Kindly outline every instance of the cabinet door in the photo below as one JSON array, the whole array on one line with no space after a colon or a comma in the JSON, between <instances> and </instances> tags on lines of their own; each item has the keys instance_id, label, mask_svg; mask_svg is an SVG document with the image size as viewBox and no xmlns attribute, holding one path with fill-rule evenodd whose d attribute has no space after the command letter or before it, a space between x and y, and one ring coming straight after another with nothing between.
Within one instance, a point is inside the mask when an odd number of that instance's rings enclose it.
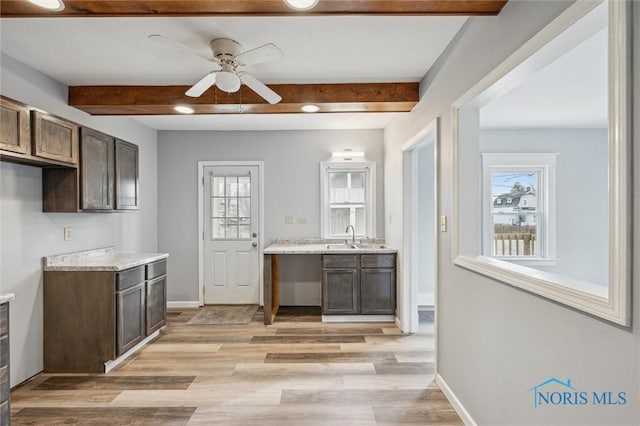
<instances>
[{"instance_id":1,"label":"cabinet door","mask_svg":"<svg viewBox=\"0 0 640 426\"><path fill-rule=\"evenodd\" d=\"M78 126L72 122L37 111L32 111L33 155L39 157L63 162L75 165L78 163Z\"/></svg>"},{"instance_id":2,"label":"cabinet door","mask_svg":"<svg viewBox=\"0 0 640 426\"><path fill-rule=\"evenodd\" d=\"M358 273L357 269L323 269L323 275L322 290L323 294L322 307L323 314L357 314L359 311L359 288Z\"/></svg>"},{"instance_id":3,"label":"cabinet door","mask_svg":"<svg viewBox=\"0 0 640 426\"><path fill-rule=\"evenodd\" d=\"M361 314L395 314L395 269L361 269Z\"/></svg>"},{"instance_id":4,"label":"cabinet door","mask_svg":"<svg viewBox=\"0 0 640 426\"><path fill-rule=\"evenodd\" d=\"M164 275L146 282L146 335L149 335L157 330L166 323L166 275Z\"/></svg>"},{"instance_id":5,"label":"cabinet door","mask_svg":"<svg viewBox=\"0 0 640 426\"><path fill-rule=\"evenodd\" d=\"M81 208L88 210L112 210L114 206L114 140L111 136L86 128L81 128L80 149L81 160L80 165Z\"/></svg>"},{"instance_id":6,"label":"cabinet door","mask_svg":"<svg viewBox=\"0 0 640 426\"><path fill-rule=\"evenodd\" d=\"M30 153L30 147L31 139L30 134L29 109L24 105L3 97L0 100L0 149L2 150L14 152L26 155Z\"/></svg>"},{"instance_id":7,"label":"cabinet door","mask_svg":"<svg viewBox=\"0 0 640 426\"><path fill-rule=\"evenodd\" d=\"M135 210L139 208L139 199L138 146L121 140L116 140L115 145L116 177L115 175L116 191L116 209Z\"/></svg>"},{"instance_id":8,"label":"cabinet door","mask_svg":"<svg viewBox=\"0 0 640 426\"><path fill-rule=\"evenodd\" d=\"M145 283L143 282L124 291L116 292L117 306L117 355L120 356L144 339L145 335L145 317L146 313L145 304Z\"/></svg>"}]
</instances>

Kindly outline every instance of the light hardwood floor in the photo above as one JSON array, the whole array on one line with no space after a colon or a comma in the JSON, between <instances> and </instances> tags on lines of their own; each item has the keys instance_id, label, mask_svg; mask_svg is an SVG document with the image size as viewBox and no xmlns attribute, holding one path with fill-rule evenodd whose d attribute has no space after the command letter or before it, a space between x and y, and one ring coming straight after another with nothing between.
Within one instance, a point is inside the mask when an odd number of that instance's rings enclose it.
<instances>
[{"instance_id":1,"label":"light hardwood floor","mask_svg":"<svg viewBox=\"0 0 640 426\"><path fill-rule=\"evenodd\" d=\"M403 336L394 324L322 324L317 310L283 308L275 324L267 327L262 324L262 310L258 311L251 324L244 326L186 325L187 321L197 313L196 309L172 310L160 338L145 347L124 364L107 375L78 375L42 374L12 392L12 425L51 425L55 424L102 425L257 425L264 426L305 425L455 425L462 424L455 412L433 381L433 322L421 322L420 333Z\"/></svg>"}]
</instances>

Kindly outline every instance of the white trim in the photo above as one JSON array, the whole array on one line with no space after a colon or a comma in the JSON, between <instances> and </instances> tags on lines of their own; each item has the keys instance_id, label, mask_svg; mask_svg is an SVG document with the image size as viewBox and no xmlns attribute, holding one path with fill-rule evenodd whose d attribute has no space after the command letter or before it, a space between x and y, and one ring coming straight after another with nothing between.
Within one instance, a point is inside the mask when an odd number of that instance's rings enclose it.
<instances>
[{"instance_id":1,"label":"white trim","mask_svg":"<svg viewBox=\"0 0 640 426\"><path fill-rule=\"evenodd\" d=\"M452 156L453 189L452 252L454 264L585 312L623 326L629 326L631 318L631 176L631 110L630 81L631 71L630 38L631 2L608 1L609 13L609 248L609 284L607 288L566 278L507 262L479 255L479 243L476 252L460 253L460 155L459 151L460 125L460 110L466 106L474 108L486 103L494 96L548 63L550 55L543 55L542 59L533 55L601 2L575 2L561 14L454 103L452 112L453 132Z\"/></svg>"},{"instance_id":2,"label":"white trim","mask_svg":"<svg viewBox=\"0 0 640 426\"><path fill-rule=\"evenodd\" d=\"M204 220L203 216L204 198L204 168L212 166L257 166L259 171L259 210L258 217L260 229L258 233L258 269L259 303L262 307L264 304L263 284L264 280L263 267L264 269L264 258L263 254L264 246L264 161L198 161L198 232L197 236L198 242L199 276L198 288L199 306L204 306Z\"/></svg>"},{"instance_id":3,"label":"white trim","mask_svg":"<svg viewBox=\"0 0 640 426\"><path fill-rule=\"evenodd\" d=\"M431 292L423 292L417 294L417 305L420 306L434 306L435 304L435 294Z\"/></svg>"},{"instance_id":4,"label":"white trim","mask_svg":"<svg viewBox=\"0 0 640 426\"><path fill-rule=\"evenodd\" d=\"M334 236L329 235L329 213L328 209L329 201L328 186L326 181L328 169L342 169L346 171L366 171L368 176L367 181L367 187L365 205L366 222L365 236L369 238L376 238L376 195L377 189L376 166L376 162L372 161L366 161L352 162L350 161L345 163L341 162L320 162L320 194L321 198L320 202L321 212L321 236L324 238L337 238Z\"/></svg>"},{"instance_id":5,"label":"white trim","mask_svg":"<svg viewBox=\"0 0 640 426\"><path fill-rule=\"evenodd\" d=\"M439 373L436 373L436 377L435 379L436 383L444 395L450 403L458 415L466 426L476 426L477 424L445 381Z\"/></svg>"},{"instance_id":6,"label":"white trim","mask_svg":"<svg viewBox=\"0 0 640 426\"><path fill-rule=\"evenodd\" d=\"M437 117L429 123L417 134L408 141L402 145L403 157L403 178L409 177L403 180L403 247L401 285L402 296L399 305L399 318L402 325L401 331L415 333L419 329L418 307L419 303L418 286L418 242L416 236L418 225L418 150L427 144L434 143L434 186L433 191L434 225L434 237L436 246L434 252L434 292L437 292L438 280L438 251L439 231L438 220L439 210L438 203L439 173L438 165L439 151L439 136L438 131L439 121ZM410 162L409 170L404 170L405 158ZM433 293L431 306L435 304L435 293Z\"/></svg>"},{"instance_id":7,"label":"white trim","mask_svg":"<svg viewBox=\"0 0 640 426\"><path fill-rule=\"evenodd\" d=\"M152 340L159 336L161 330L156 330L155 332L148 336L143 340L135 346L116 359L104 362L104 373L108 373L115 368Z\"/></svg>"},{"instance_id":8,"label":"white trim","mask_svg":"<svg viewBox=\"0 0 640 426\"><path fill-rule=\"evenodd\" d=\"M362 322L394 322L395 320L394 315L322 315L322 322L329 323L339 323Z\"/></svg>"},{"instance_id":9,"label":"white trim","mask_svg":"<svg viewBox=\"0 0 640 426\"><path fill-rule=\"evenodd\" d=\"M167 304L167 308L197 308L203 305L198 301L168 301Z\"/></svg>"}]
</instances>

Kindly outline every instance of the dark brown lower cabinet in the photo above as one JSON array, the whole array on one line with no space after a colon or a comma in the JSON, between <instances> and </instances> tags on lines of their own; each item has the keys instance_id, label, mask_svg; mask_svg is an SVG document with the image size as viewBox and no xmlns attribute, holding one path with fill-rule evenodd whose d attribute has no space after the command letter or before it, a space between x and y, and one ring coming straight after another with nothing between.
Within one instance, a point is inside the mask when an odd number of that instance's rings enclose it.
<instances>
[{"instance_id":1,"label":"dark brown lower cabinet","mask_svg":"<svg viewBox=\"0 0 640 426\"><path fill-rule=\"evenodd\" d=\"M146 335L151 334L166 324L166 275L165 275L146 282Z\"/></svg>"},{"instance_id":2,"label":"dark brown lower cabinet","mask_svg":"<svg viewBox=\"0 0 640 426\"><path fill-rule=\"evenodd\" d=\"M358 271L354 267L353 269L323 269L322 296L322 310L323 314L357 314L359 311L359 299L360 293L359 288Z\"/></svg>"},{"instance_id":3,"label":"dark brown lower cabinet","mask_svg":"<svg viewBox=\"0 0 640 426\"><path fill-rule=\"evenodd\" d=\"M134 347L166 323L166 259L120 271L44 271L44 371L50 373L99 373L105 371L105 362L114 360Z\"/></svg>"},{"instance_id":4,"label":"dark brown lower cabinet","mask_svg":"<svg viewBox=\"0 0 640 426\"><path fill-rule=\"evenodd\" d=\"M322 285L322 311L324 315L348 315L353 314L376 315L390 315L395 313L396 304L395 300L396 288L396 281L395 254L374 254L352 255L331 254L323 256Z\"/></svg>"},{"instance_id":5,"label":"dark brown lower cabinet","mask_svg":"<svg viewBox=\"0 0 640 426\"><path fill-rule=\"evenodd\" d=\"M116 302L117 316L117 356L121 355L142 341L146 335L145 323L146 313L145 298L146 300L146 284L144 281L136 285L125 290L116 293L117 303Z\"/></svg>"}]
</instances>

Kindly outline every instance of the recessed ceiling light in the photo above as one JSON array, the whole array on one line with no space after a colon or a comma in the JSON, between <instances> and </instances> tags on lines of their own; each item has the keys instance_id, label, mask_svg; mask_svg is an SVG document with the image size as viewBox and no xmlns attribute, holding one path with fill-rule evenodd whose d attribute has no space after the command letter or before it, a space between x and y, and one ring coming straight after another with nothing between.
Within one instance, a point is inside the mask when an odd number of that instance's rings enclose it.
<instances>
[{"instance_id":1,"label":"recessed ceiling light","mask_svg":"<svg viewBox=\"0 0 640 426\"><path fill-rule=\"evenodd\" d=\"M182 105L178 105L174 107L174 109L175 111L183 114L192 114L195 112L193 108L186 106Z\"/></svg>"},{"instance_id":2,"label":"recessed ceiling light","mask_svg":"<svg viewBox=\"0 0 640 426\"><path fill-rule=\"evenodd\" d=\"M62 0L28 0L32 3L40 7L53 11L59 11L64 10L65 6Z\"/></svg>"},{"instance_id":3,"label":"recessed ceiling light","mask_svg":"<svg viewBox=\"0 0 640 426\"><path fill-rule=\"evenodd\" d=\"M312 113L318 112L320 109L317 105L313 104L306 104L302 106L301 109L303 112Z\"/></svg>"},{"instance_id":4,"label":"recessed ceiling light","mask_svg":"<svg viewBox=\"0 0 640 426\"><path fill-rule=\"evenodd\" d=\"M284 0L285 3L290 7L297 10L307 10L311 9L317 5L319 1L320 0Z\"/></svg>"}]
</instances>

